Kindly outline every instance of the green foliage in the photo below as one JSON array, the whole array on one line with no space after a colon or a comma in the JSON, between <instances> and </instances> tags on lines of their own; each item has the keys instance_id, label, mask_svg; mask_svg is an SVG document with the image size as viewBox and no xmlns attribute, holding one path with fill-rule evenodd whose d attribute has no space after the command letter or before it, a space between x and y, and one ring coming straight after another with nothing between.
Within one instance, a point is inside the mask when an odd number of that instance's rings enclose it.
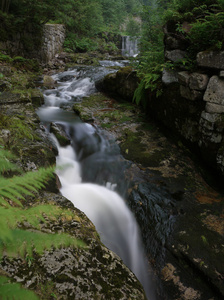
<instances>
[{"instance_id":1,"label":"green foliage","mask_svg":"<svg viewBox=\"0 0 224 300\"><path fill-rule=\"evenodd\" d=\"M128 16L138 15L142 4L141 0L75 0L47 0L43 1L35 0L11 0L11 2L7 9L0 7L0 40L8 40L18 32L23 32L28 26L30 31L34 30L35 36L40 34L42 24L50 21L52 23L62 23L66 25L67 31L69 33L75 33L79 38L84 36L90 38L94 37L102 31L113 31L119 32L121 26L126 20ZM33 47L34 42L22 35L21 34L21 39L27 50ZM89 45L75 45L76 51L79 47L83 52L83 48L89 48ZM73 48L69 45L68 50Z\"/></svg>"},{"instance_id":2,"label":"green foliage","mask_svg":"<svg viewBox=\"0 0 224 300\"><path fill-rule=\"evenodd\" d=\"M224 25L224 12L220 10L220 12L213 14L215 13L209 13L203 18L197 19L196 22L192 23L191 25L192 27L188 36L188 38L190 41L190 46L189 51L194 54L200 51L207 50L207 49L212 48L215 50L222 50L222 46Z\"/></svg>"},{"instance_id":3,"label":"green foliage","mask_svg":"<svg viewBox=\"0 0 224 300\"><path fill-rule=\"evenodd\" d=\"M218 50L224 50L222 45L223 41L224 19L224 0L208 0L204 1L200 0L186 0L182 1L178 0L174 0L172 4L167 11L164 16L164 20L166 21L170 20L176 22L177 26L177 31L182 37L190 42L189 48L187 49L191 59L195 59L197 52L202 51L209 49ZM184 28L184 23L186 20L189 24L188 29Z\"/></svg>"},{"instance_id":4,"label":"green foliage","mask_svg":"<svg viewBox=\"0 0 224 300\"><path fill-rule=\"evenodd\" d=\"M138 75L142 80L138 88L135 93L134 102L144 104L145 99L144 95L147 88L151 90L151 92L156 91L157 96L161 93L160 82L160 78L163 68L174 69L183 68L192 71L195 66L195 62L196 54L200 51L211 49L214 50L223 50L224 14L224 0L180 0L166 1L161 0L157 1L149 0L145 2L149 5L144 7L142 14L143 25L142 28L142 37L140 43L140 48L141 52L139 58L139 65L136 67ZM163 43L162 24L170 20L172 24L176 25L176 33L182 40L186 40L190 46L186 49L188 53L188 57L182 61L173 63L169 62L164 62L163 57Z\"/></svg>"},{"instance_id":5,"label":"green foliage","mask_svg":"<svg viewBox=\"0 0 224 300\"><path fill-rule=\"evenodd\" d=\"M0 205L9 207L10 206L8 202L5 198L7 198L14 202L16 205L23 206L19 200L20 199L24 199L23 195L33 196L33 192L37 192L37 191L45 186L48 179L50 179L53 175L54 168L50 167L46 169L43 168L36 172L29 172L22 176L15 176L11 178L5 178L1 175L10 170L19 169L13 164L8 160L14 158L14 157L10 152L0 148Z\"/></svg>"},{"instance_id":6,"label":"green foliage","mask_svg":"<svg viewBox=\"0 0 224 300\"><path fill-rule=\"evenodd\" d=\"M11 257L19 255L22 256L28 255L30 258L34 249L36 253L43 253L44 250L52 247L52 245L55 247L72 245L75 246L82 246L83 244L67 234L48 234L41 232L41 224L58 219L59 218L65 219L72 218L73 212L68 211L52 205L41 205L27 209L22 209L21 199L25 200L23 195L34 196L33 193L45 186L49 178L53 176L54 168L40 169L35 172L28 172L22 176L15 176L11 178L5 178L1 175L6 171L14 169L14 166L7 160L13 157L8 151L1 149L0 152L0 230L0 258L4 253ZM29 223L31 231L23 229L23 222ZM20 207L12 207L12 204L18 206ZM19 228L18 227L19 222L21 224Z\"/></svg>"},{"instance_id":7,"label":"green foliage","mask_svg":"<svg viewBox=\"0 0 224 300\"><path fill-rule=\"evenodd\" d=\"M147 99L145 96L146 88L158 96L162 93L160 80L164 64L163 36L162 31L162 17L161 13L157 7L152 5L150 6L144 7L142 14L143 25L142 28L142 36L140 40L140 48L141 52L138 58L139 62L136 66L138 76L141 80L139 85L135 92L133 99L137 104L141 104L145 107L147 104Z\"/></svg>"},{"instance_id":8,"label":"green foliage","mask_svg":"<svg viewBox=\"0 0 224 300\"><path fill-rule=\"evenodd\" d=\"M9 170L18 170L18 167L14 164L10 162L10 159L12 159L16 157L11 153L10 152L3 149L3 146L0 146L0 177L1 179L2 174L6 173Z\"/></svg>"},{"instance_id":9,"label":"green foliage","mask_svg":"<svg viewBox=\"0 0 224 300\"><path fill-rule=\"evenodd\" d=\"M16 146L19 140L22 140L27 139L32 141L36 138L37 138L33 132L32 124L28 124L22 120L22 115L20 119L17 115L17 117L11 117L0 113L1 122L1 126L3 130L4 129L10 130L9 142L7 146L12 149Z\"/></svg>"},{"instance_id":10,"label":"green foliage","mask_svg":"<svg viewBox=\"0 0 224 300\"><path fill-rule=\"evenodd\" d=\"M64 44L64 46L67 52L83 52L92 51L96 49L97 47L97 45L95 41L91 39L86 37L80 38L75 34L73 33L69 33L66 38Z\"/></svg>"},{"instance_id":11,"label":"green foliage","mask_svg":"<svg viewBox=\"0 0 224 300\"><path fill-rule=\"evenodd\" d=\"M4 54L0 52L0 61L3 62L9 62L9 63L13 61L13 59L8 55Z\"/></svg>"},{"instance_id":12,"label":"green foliage","mask_svg":"<svg viewBox=\"0 0 224 300\"><path fill-rule=\"evenodd\" d=\"M10 279L4 276L0 276L0 283L1 299L4 300L11 300L15 299L15 294L17 300L37 300L39 299L37 295L36 295L31 291L25 289L21 287L22 286L18 283L14 283L10 281Z\"/></svg>"},{"instance_id":13,"label":"green foliage","mask_svg":"<svg viewBox=\"0 0 224 300\"><path fill-rule=\"evenodd\" d=\"M128 36L132 36L136 37L140 36L141 28L140 24L135 20L132 18L130 18L126 26L126 33Z\"/></svg>"},{"instance_id":14,"label":"green foliage","mask_svg":"<svg viewBox=\"0 0 224 300\"><path fill-rule=\"evenodd\" d=\"M146 96L145 85L144 80L141 80L139 84L137 89L135 90L133 98L133 102L134 102L138 105L142 104L144 107L146 104Z\"/></svg>"},{"instance_id":15,"label":"green foliage","mask_svg":"<svg viewBox=\"0 0 224 300\"><path fill-rule=\"evenodd\" d=\"M1 72L0 74L0 79L3 79L4 77L4 76Z\"/></svg>"},{"instance_id":16,"label":"green foliage","mask_svg":"<svg viewBox=\"0 0 224 300\"><path fill-rule=\"evenodd\" d=\"M37 190L42 188L46 185L47 179L51 178L53 176L53 172L54 168L50 167L46 169L41 168L38 172L28 172L24 175L20 177L21 176L15 176L9 179L8 178L6 179L2 177L0 177L0 204L7 206L9 206L9 205L5 199L6 198L10 199L12 201L16 204L20 206L22 206L21 202L17 199L23 199L25 198L21 195L26 195L33 196L33 192L37 192Z\"/></svg>"},{"instance_id":17,"label":"green foliage","mask_svg":"<svg viewBox=\"0 0 224 300\"><path fill-rule=\"evenodd\" d=\"M20 256L21 257L26 257L31 261L28 263L32 264L33 251L39 254L42 254L44 250L49 249L53 246L57 248L62 246L66 247L70 246L79 247L85 246L83 242L79 241L68 234L62 233L58 234L53 232L52 234L41 232L41 223L46 223L45 217L49 223L49 221L54 221L61 217L62 215L71 216L72 212L62 210L58 207L51 205L39 205L39 206L24 210L16 208L10 208L8 209L0 206L0 215L1 217L0 222L1 226L0 231L0 256L7 254L7 256L12 257ZM17 228L18 224L22 224L19 226L23 228L23 222L29 223L30 230L26 229Z\"/></svg>"},{"instance_id":18,"label":"green foliage","mask_svg":"<svg viewBox=\"0 0 224 300\"><path fill-rule=\"evenodd\" d=\"M196 9L201 6L210 6L214 4L217 4L217 0L173 0L172 7L173 5L174 9L181 13L183 13L191 11L194 9Z\"/></svg>"}]
</instances>

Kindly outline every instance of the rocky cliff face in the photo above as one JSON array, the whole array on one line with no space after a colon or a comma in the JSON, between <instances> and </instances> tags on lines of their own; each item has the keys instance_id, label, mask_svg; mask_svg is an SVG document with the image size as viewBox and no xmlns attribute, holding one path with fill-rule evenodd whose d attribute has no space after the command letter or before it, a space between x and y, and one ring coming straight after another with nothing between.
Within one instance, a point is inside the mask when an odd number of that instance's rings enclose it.
<instances>
[{"instance_id":1,"label":"rocky cliff face","mask_svg":"<svg viewBox=\"0 0 224 300\"><path fill-rule=\"evenodd\" d=\"M59 195L55 179L47 185L47 191L35 192L33 198L29 197L23 200L23 211L29 211L42 205L49 205L53 208L62 209L64 214L57 218L52 218L45 214L43 218L39 213L40 218L36 227L32 225L26 220L15 225L26 232L44 234L43 240L47 239L45 234L69 234L72 238L81 240L85 243L85 247L74 247L63 244L59 247L50 247L40 254L34 249L31 257L26 253L12 258L7 250L0 254L1 259L0 266L0 279L6 276L6 283L0 282L1 295L6 284L19 282L24 288L34 291L42 299L109 299L146 299L142 286L131 271L124 265L120 258L102 244L94 226L84 214L78 210L65 198ZM5 78L5 87L0 85L0 147L11 150L16 156L13 162L24 171L31 171L54 164L57 151L54 146L47 137L44 126L41 126L34 109L43 103L43 95L34 88L31 92L32 81L31 79L29 93L24 90L11 91L8 87L10 82L16 83L16 78L20 78L20 84L22 84L22 79L27 83L25 76L31 76L15 69L11 70L11 66L0 66Z\"/></svg>"},{"instance_id":2,"label":"rocky cliff face","mask_svg":"<svg viewBox=\"0 0 224 300\"><path fill-rule=\"evenodd\" d=\"M189 142L192 143L198 147L202 156L208 165L215 169L220 174L224 174L224 96L224 52L210 51L197 53L196 71L190 72L183 69L172 71L164 69L162 79L164 86L164 92L162 96L158 98L149 97L149 109L157 119L173 131L177 132ZM187 57L186 49L188 45L178 38L173 29L168 24L165 28L165 37L164 41L165 47L165 59L175 63Z\"/></svg>"},{"instance_id":3,"label":"rocky cliff face","mask_svg":"<svg viewBox=\"0 0 224 300\"><path fill-rule=\"evenodd\" d=\"M2 42L0 41L0 50L4 51L7 49L11 55L15 56L19 55L28 58L35 58L42 62L47 63L51 61L55 56L57 54L61 52L65 37L65 26L60 24L45 24L42 29L38 34L35 29L31 28L27 28L26 31L19 33L10 40Z\"/></svg>"}]
</instances>

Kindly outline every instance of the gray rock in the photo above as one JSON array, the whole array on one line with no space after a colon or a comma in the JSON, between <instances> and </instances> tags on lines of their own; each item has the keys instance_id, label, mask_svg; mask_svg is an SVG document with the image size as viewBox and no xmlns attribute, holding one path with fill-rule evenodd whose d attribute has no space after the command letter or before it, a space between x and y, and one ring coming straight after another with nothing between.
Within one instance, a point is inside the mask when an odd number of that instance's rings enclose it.
<instances>
[{"instance_id":1,"label":"gray rock","mask_svg":"<svg viewBox=\"0 0 224 300\"><path fill-rule=\"evenodd\" d=\"M210 122L215 123L215 122L220 120L220 118L221 118L219 114L209 113L205 111L202 111L201 115L201 119L202 118Z\"/></svg>"},{"instance_id":2,"label":"gray rock","mask_svg":"<svg viewBox=\"0 0 224 300\"><path fill-rule=\"evenodd\" d=\"M0 141L2 138L2 140L5 145L9 145L11 133L10 130L4 129L3 128L0 132Z\"/></svg>"},{"instance_id":3,"label":"gray rock","mask_svg":"<svg viewBox=\"0 0 224 300\"><path fill-rule=\"evenodd\" d=\"M189 81L189 85L190 89L200 90L201 91L206 89L207 85L209 80L208 75L199 73L192 73L190 76Z\"/></svg>"},{"instance_id":4,"label":"gray rock","mask_svg":"<svg viewBox=\"0 0 224 300\"><path fill-rule=\"evenodd\" d=\"M207 102L205 107L205 111L209 113L224 113L224 106L222 105L217 104L213 103Z\"/></svg>"},{"instance_id":5,"label":"gray rock","mask_svg":"<svg viewBox=\"0 0 224 300\"><path fill-rule=\"evenodd\" d=\"M173 61L171 62L176 62L180 61L184 59L186 55L186 52L182 50L176 49L177 50L165 51L165 58L168 60Z\"/></svg>"},{"instance_id":6,"label":"gray rock","mask_svg":"<svg viewBox=\"0 0 224 300\"><path fill-rule=\"evenodd\" d=\"M220 76L222 78L224 78L224 70L220 71L219 77Z\"/></svg>"},{"instance_id":7,"label":"gray rock","mask_svg":"<svg viewBox=\"0 0 224 300\"><path fill-rule=\"evenodd\" d=\"M224 105L224 79L222 79L217 76L212 76L210 80L209 81L206 91L204 95L204 101L205 101L218 104L220 105Z\"/></svg>"},{"instance_id":8,"label":"gray rock","mask_svg":"<svg viewBox=\"0 0 224 300\"><path fill-rule=\"evenodd\" d=\"M39 107L44 104L44 99L43 95L41 91L37 89L33 89L31 92L31 101L34 107Z\"/></svg>"},{"instance_id":9,"label":"gray rock","mask_svg":"<svg viewBox=\"0 0 224 300\"><path fill-rule=\"evenodd\" d=\"M190 75L188 71L181 71L183 72L179 72L178 75L178 80L181 85L188 86L190 77Z\"/></svg>"},{"instance_id":10,"label":"gray rock","mask_svg":"<svg viewBox=\"0 0 224 300\"><path fill-rule=\"evenodd\" d=\"M112 300L127 299L146 300L145 294L141 285L132 272L125 266L120 258L101 243L93 225L84 214L74 207L69 205L70 201L59 195L46 192L36 195L36 201L39 197L43 203L56 203L62 206L67 206L73 211L73 218L66 216L66 210L61 217L54 219L45 215L45 221L42 225L41 232L60 233L60 228L63 227L66 233L84 242L86 246L82 247L63 246L46 250L43 254L39 254L34 251L33 257L30 261L19 258L10 259L5 255L0 264L0 268L9 274L8 276L23 284L27 288L34 290L39 295L46 299L51 299L51 293L57 294L57 299L99 299ZM24 230L36 230L28 223L26 221L23 225ZM75 223L80 226L70 226ZM64 205L64 201L69 203Z\"/></svg>"},{"instance_id":11,"label":"gray rock","mask_svg":"<svg viewBox=\"0 0 224 300\"><path fill-rule=\"evenodd\" d=\"M188 45L188 41L185 39L177 38L176 36L166 35L165 34L164 43L167 50L173 50L177 49L184 50L186 49Z\"/></svg>"},{"instance_id":12,"label":"gray rock","mask_svg":"<svg viewBox=\"0 0 224 300\"><path fill-rule=\"evenodd\" d=\"M56 83L55 81L51 76L45 75L43 79L43 85L45 88L52 89L55 87Z\"/></svg>"},{"instance_id":13,"label":"gray rock","mask_svg":"<svg viewBox=\"0 0 224 300\"><path fill-rule=\"evenodd\" d=\"M6 66L2 65L1 67L0 65L0 73L1 73L6 76L9 76L10 75L12 71L10 66Z\"/></svg>"},{"instance_id":14,"label":"gray rock","mask_svg":"<svg viewBox=\"0 0 224 300\"><path fill-rule=\"evenodd\" d=\"M201 67L203 67L215 69L220 69L218 70L224 69L224 52L218 51L202 51L204 52L199 52L197 55L197 64Z\"/></svg>"},{"instance_id":15,"label":"gray rock","mask_svg":"<svg viewBox=\"0 0 224 300\"><path fill-rule=\"evenodd\" d=\"M192 101L199 100L203 99L203 93L200 91L196 90L192 90L188 87L186 86L180 85L180 93L182 97Z\"/></svg>"},{"instance_id":16,"label":"gray rock","mask_svg":"<svg viewBox=\"0 0 224 300\"><path fill-rule=\"evenodd\" d=\"M166 85L168 85L172 83L178 82L177 73L177 72L171 70L165 69L164 68L162 75L162 82Z\"/></svg>"}]
</instances>

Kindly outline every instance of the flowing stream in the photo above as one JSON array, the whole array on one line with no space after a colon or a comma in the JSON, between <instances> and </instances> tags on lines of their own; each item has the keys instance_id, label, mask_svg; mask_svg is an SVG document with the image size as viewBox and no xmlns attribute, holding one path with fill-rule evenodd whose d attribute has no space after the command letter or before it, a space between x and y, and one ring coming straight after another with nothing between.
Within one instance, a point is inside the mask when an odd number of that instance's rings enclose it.
<instances>
[{"instance_id":1,"label":"flowing stream","mask_svg":"<svg viewBox=\"0 0 224 300\"><path fill-rule=\"evenodd\" d=\"M148 299L155 300L154 290L147 260L146 259L141 240L137 223L132 213L121 196L116 192L117 186L125 188L125 183L122 177L122 173L123 163L120 155L118 146L111 141L110 137L91 125L80 121L78 117L70 110L73 102L81 101L82 97L87 96L95 92L95 81L100 79L107 73L116 71L107 69L103 65L110 65L113 63L104 61L101 67L82 67L54 75L53 77L58 83L58 87L53 90L45 90L44 95L46 104L39 108L37 112L41 120L50 131L50 123L55 123L62 127L70 139L72 143L65 147L60 146L55 137L53 138L58 149L57 166L57 171L61 184L60 192L68 199L79 209L85 213L94 224L101 237L102 242L109 248L119 255L127 266L134 272L143 286ZM121 62L116 62L115 65L122 64Z\"/></svg>"}]
</instances>

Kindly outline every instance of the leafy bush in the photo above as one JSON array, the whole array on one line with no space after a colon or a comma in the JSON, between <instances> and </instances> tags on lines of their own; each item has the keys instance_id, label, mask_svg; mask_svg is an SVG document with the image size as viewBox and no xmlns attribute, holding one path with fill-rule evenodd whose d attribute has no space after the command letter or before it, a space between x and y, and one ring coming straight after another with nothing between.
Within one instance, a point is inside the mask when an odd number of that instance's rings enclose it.
<instances>
[{"instance_id":1,"label":"leafy bush","mask_svg":"<svg viewBox=\"0 0 224 300\"><path fill-rule=\"evenodd\" d=\"M49 179L53 176L54 167L50 167L46 169L40 169L37 171L26 172L23 176L16 176L9 178L4 178L2 174L16 168L9 160L13 158L12 154L0 147L0 258L3 254L13 257L19 255L23 257L27 255L32 256L33 250L41 254L47 248L51 248L53 244L56 248L62 245L82 246L85 245L67 234L48 234L41 232L41 227L40 222L46 222L46 220L54 220L64 215L64 218L73 216L73 212L65 210L53 205L41 205L24 210L21 200L25 200L23 195L34 196L36 192L44 187ZM30 231L18 228L18 224L27 221L36 231Z\"/></svg>"},{"instance_id":2,"label":"leafy bush","mask_svg":"<svg viewBox=\"0 0 224 300\"><path fill-rule=\"evenodd\" d=\"M66 38L64 44L65 50L68 52L84 52L91 51L95 50L97 46L94 40L89 38L80 38L76 35L71 33L69 33Z\"/></svg>"},{"instance_id":3,"label":"leafy bush","mask_svg":"<svg viewBox=\"0 0 224 300\"><path fill-rule=\"evenodd\" d=\"M218 50L222 50L222 46L224 26L224 12L219 12L217 13L210 13L202 19L198 19L195 23L191 24L192 27L189 33L188 38L190 41L190 46L189 50L191 53L195 54L200 51L206 50L212 47L213 49Z\"/></svg>"},{"instance_id":4,"label":"leafy bush","mask_svg":"<svg viewBox=\"0 0 224 300\"><path fill-rule=\"evenodd\" d=\"M13 59L8 55L4 54L0 52L0 61L5 62L9 62L9 63L13 61Z\"/></svg>"},{"instance_id":5,"label":"leafy bush","mask_svg":"<svg viewBox=\"0 0 224 300\"><path fill-rule=\"evenodd\" d=\"M15 294L17 300L38 300L39 298L38 296L33 293L33 292L22 288L20 284L18 283L14 283L8 278L4 276L0 276L0 281L1 299L4 300L15 299Z\"/></svg>"},{"instance_id":6,"label":"leafy bush","mask_svg":"<svg viewBox=\"0 0 224 300\"><path fill-rule=\"evenodd\" d=\"M141 27L139 23L135 20L132 18L130 18L127 24L126 29L126 34L130 36L134 36L137 37L140 35Z\"/></svg>"}]
</instances>

